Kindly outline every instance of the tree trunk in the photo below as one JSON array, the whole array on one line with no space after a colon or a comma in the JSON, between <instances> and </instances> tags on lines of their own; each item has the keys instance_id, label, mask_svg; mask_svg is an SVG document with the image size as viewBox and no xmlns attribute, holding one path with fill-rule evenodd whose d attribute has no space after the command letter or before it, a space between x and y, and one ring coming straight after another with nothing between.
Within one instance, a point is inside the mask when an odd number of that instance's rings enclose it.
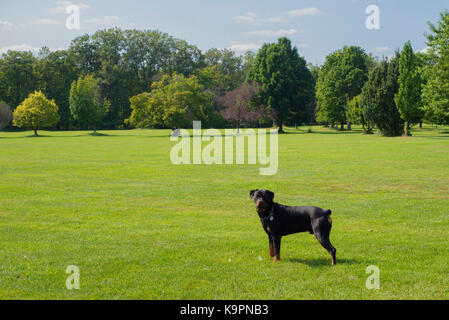
<instances>
[{"instance_id":1,"label":"tree trunk","mask_svg":"<svg viewBox=\"0 0 449 320\"><path fill-rule=\"evenodd\" d=\"M296 121L295 124L295 130L298 130L298 127Z\"/></svg>"},{"instance_id":2,"label":"tree trunk","mask_svg":"<svg viewBox=\"0 0 449 320\"><path fill-rule=\"evenodd\" d=\"M38 136L37 131L37 129L34 129L34 136Z\"/></svg>"},{"instance_id":3,"label":"tree trunk","mask_svg":"<svg viewBox=\"0 0 449 320\"><path fill-rule=\"evenodd\" d=\"M423 123L421 120L419 123L419 128L422 129L422 125Z\"/></svg>"},{"instance_id":4,"label":"tree trunk","mask_svg":"<svg viewBox=\"0 0 449 320\"><path fill-rule=\"evenodd\" d=\"M409 131L410 127L409 125L409 121L406 121L405 128L405 136L409 136Z\"/></svg>"},{"instance_id":5,"label":"tree trunk","mask_svg":"<svg viewBox=\"0 0 449 320\"><path fill-rule=\"evenodd\" d=\"M348 120L347 126L347 130L350 131L352 130L352 123L349 121Z\"/></svg>"},{"instance_id":6,"label":"tree trunk","mask_svg":"<svg viewBox=\"0 0 449 320\"><path fill-rule=\"evenodd\" d=\"M341 122L341 131L344 131L344 122Z\"/></svg>"},{"instance_id":7,"label":"tree trunk","mask_svg":"<svg viewBox=\"0 0 449 320\"><path fill-rule=\"evenodd\" d=\"M279 127L278 132L280 133L284 133L283 128L283 123L281 120L279 123Z\"/></svg>"}]
</instances>

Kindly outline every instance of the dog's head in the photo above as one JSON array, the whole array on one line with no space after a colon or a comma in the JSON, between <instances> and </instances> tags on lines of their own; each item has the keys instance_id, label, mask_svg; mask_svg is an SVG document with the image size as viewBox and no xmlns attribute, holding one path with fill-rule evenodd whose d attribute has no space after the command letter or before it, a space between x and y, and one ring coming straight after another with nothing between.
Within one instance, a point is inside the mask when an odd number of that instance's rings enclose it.
<instances>
[{"instance_id":1,"label":"dog's head","mask_svg":"<svg viewBox=\"0 0 449 320\"><path fill-rule=\"evenodd\" d=\"M258 190L254 190L250 191L250 197L253 199L258 213L263 213L270 209L273 205L273 202L274 194L272 191L261 189L256 189Z\"/></svg>"}]
</instances>

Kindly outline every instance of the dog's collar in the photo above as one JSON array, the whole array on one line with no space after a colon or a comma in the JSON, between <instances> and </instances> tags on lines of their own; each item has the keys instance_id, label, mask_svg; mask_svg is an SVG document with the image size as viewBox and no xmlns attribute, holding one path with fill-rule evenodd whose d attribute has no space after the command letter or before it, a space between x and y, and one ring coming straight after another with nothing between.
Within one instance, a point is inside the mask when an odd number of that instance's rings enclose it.
<instances>
[{"instance_id":1,"label":"dog's collar","mask_svg":"<svg viewBox=\"0 0 449 320\"><path fill-rule=\"evenodd\" d=\"M262 222L267 220L267 219L271 218L270 221L274 220L273 219L274 211L274 206L275 206L273 202L273 205L269 215L267 217L261 218L260 216L260 219Z\"/></svg>"}]
</instances>

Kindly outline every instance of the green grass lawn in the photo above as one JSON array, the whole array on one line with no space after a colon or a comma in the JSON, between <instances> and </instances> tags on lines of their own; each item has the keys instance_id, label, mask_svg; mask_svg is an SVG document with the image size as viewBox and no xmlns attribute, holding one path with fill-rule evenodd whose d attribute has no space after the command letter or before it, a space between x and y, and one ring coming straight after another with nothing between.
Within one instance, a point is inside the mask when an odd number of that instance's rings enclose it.
<instances>
[{"instance_id":1,"label":"green grass lawn","mask_svg":"<svg viewBox=\"0 0 449 320\"><path fill-rule=\"evenodd\" d=\"M169 130L100 131L104 136L92 136L85 132L40 132L42 137L31 137L32 132L0 133L0 299L416 299L449 299L449 131L430 127L413 131L413 137L388 138L354 132L339 132L315 126L312 133L306 133L306 128L279 136L279 170L275 176L259 176L259 165L171 165L169 154L174 143L169 141ZM249 196L249 189L266 188L275 191L275 201L289 205L313 205L332 209L333 227L330 240L337 249L338 266L330 267L330 256L309 233L301 233L282 238L281 262L273 264L268 257L268 242ZM67 265L80 267L80 290L68 290L65 286ZM380 267L380 290L368 290L365 285L369 264Z\"/></svg>"}]
</instances>

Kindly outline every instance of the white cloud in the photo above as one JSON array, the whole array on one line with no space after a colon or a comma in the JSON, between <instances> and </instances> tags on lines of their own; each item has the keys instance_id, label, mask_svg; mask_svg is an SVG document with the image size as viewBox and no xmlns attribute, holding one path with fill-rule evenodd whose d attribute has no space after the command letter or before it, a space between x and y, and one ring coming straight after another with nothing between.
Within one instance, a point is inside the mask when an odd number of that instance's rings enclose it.
<instances>
[{"instance_id":1,"label":"white cloud","mask_svg":"<svg viewBox=\"0 0 449 320\"><path fill-rule=\"evenodd\" d=\"M74 3L71 1L57 1L55 2L56 6L50 9L50 13L53 14L60 14L65 13L66 7L71 5L75 5L79 7L80 10L82 10L90 8L90 6L84 3Z\"/></svg>"},{"instance_id":2,"label":"white cloud","mask_svg":"<svg viewBox=\"0 0 449 320\"><path fill-rule=\"evenodd\" d=\"M281 13L280 15L269 18L270 23L271 22L286 22L293 19L297 17L306 16L313 16L324 15L324 12L316 8L303 8L301 9L296 9Z\"/></svg>"},{"instance_id":3,"label":"white cloud","mask_svg":"<svg viewBox=\"0 0 449 320\"><path fill-rule=\"evenodd\" d=\"M288 20L285 17L281 16L277 16L273 17L270 17L268 20L271 22L285 22Z\"/></svg>"},{"instance_id":4,"label":"white cloud","mask_svg":"<svg viewBox=\"0 0 449 320\"><path fill-rule=\"evenodd\" d=\"M297 17L306 16L313 16L324 15L325 13L320 10L316 8L312 7L313 8L308 8L296 9L284 12L276 16L271 17L267 18L260 18L257 14L253 12L249 12L245 15L236 16L232 18L235 22L243 24L255 25L260 24L267 22L286 22L293 19Z\"/></svg>"},{"instance_id":5,"label":"white cloud","mask_svg":"<svg viewBox=\"0 0 449 320\"><path fill-rule=\"evenodd\" d=\"M36 47L26 43L22 43L22 44L3 47L0 48L0 54L7 53L7 51L11 50L14 51L31 51L35 53L36 53L42 48L40 47ZM62 47L58 47L56 48L49 48L51 52L52 51L65 50L68 48Z\"/></svg>"},{"instance_id":6,"label":"white cloud","mask_svg":"<svg viewBox=\"0 0 449 320\"><path fill-rule=\"evenodd\" d=\"M0 54L5 53L10 50L17 51L31 51L36 52L40 50L40 47L35 47L25 43L18 45L14 45L0 48Z\"/></svg>"},{"instance_id":7,"label":"white cloud","mask_svg":"<svg viewBox=\"0 0 449 320\"><path fill-rule=\"evenodd\" d=\"M237 23L255 25L253 24L258 24L262 22L262 20L258 18L256 13L252 12L248 12L247 15L233 17L233 20L237 22Z\"/></svg>"},{"instance_id":8,"label":"white cloud","mask_svg":"<svg viewBox=\"0 0 449 320\"><path fill-rule=\"evenodd\" d=\"M33 24L44 25L55 25L60 24L63 22L59 20L49 19L38 19L32 22Z\"/></svg>"},{"instance_id":9,"label":"white cloud","mask_svg":"<svg viewBox=\"0 0 449 320\"><path fill-rule=\"evenodd\" d=\"M287 14L289 17L293 18L301 16L309 16L324 15L324 12L323 12L316 8L302 8L304 9L299 9L288 11Z\"/></svg>"},{"instance_id":10,"label":"white cloud","mask_svg":"<svg viewBox=\"0 0 449 320\"><path fill-rule=\"evenodd\" d=\"M4 21L0 20L0 31L8 31L12 29L13 28L13 24L7 21Z\"/></svg>"},{"instance_id":11,"label":"white cloud","mask_svg":"<svg viewBox=\"0 0 449 320\"><path fill-rule=\"evenodd\" d=\"M261 47L263 45L257 44L252 44L254 43L247 44L243 44L235 43L230 46L226 49L229 49L237 53L244 53L248 51L258 51Z\"/></svg>"},{"instance_id":12,"label":"white cloud","mask_svg":"<svg viewBox=\"0 0 449 320\"><path fill-rule=\"evenodd\" d=\"M300 44L296 47L301 48L308 48L311 46L309 44L303 43L304 44Z\"/></svg>"},{"instance_id":13,"label":"white cloud","mask_svg":"<svg viewBox=\"0 0 449 320\"><path fill-rule=\"evenodd\" d=\"M303 32L301 31L293 29L286 30L283 29L279 30L260 30L248 32L244 33L251 36L270 37L279 37L301 33Z\"/></svg>"},{"instance_id":14,"label":"white cloud","mask_svg":"<svg viewBox=\"0 0 449 320\"><path fill-rule=\"evenodd\" d=\"M116 16L106 16L102 18L96 18L84 20L88 23L100 25L107 25L107 26L111 25L119 20L120 18Z\"/></svg>"},{"instance_id":15,"label":"white cloud","mask_svg":"<svg viewBox=\"0 0 449 320\"><path fill-rule=\"evenodd\" d=\"M382 46L384 47L377 47L372 50L373 51L379 53L385 52L390 50L391 49L387 46Z\"/></svg>"}]
</instances>

